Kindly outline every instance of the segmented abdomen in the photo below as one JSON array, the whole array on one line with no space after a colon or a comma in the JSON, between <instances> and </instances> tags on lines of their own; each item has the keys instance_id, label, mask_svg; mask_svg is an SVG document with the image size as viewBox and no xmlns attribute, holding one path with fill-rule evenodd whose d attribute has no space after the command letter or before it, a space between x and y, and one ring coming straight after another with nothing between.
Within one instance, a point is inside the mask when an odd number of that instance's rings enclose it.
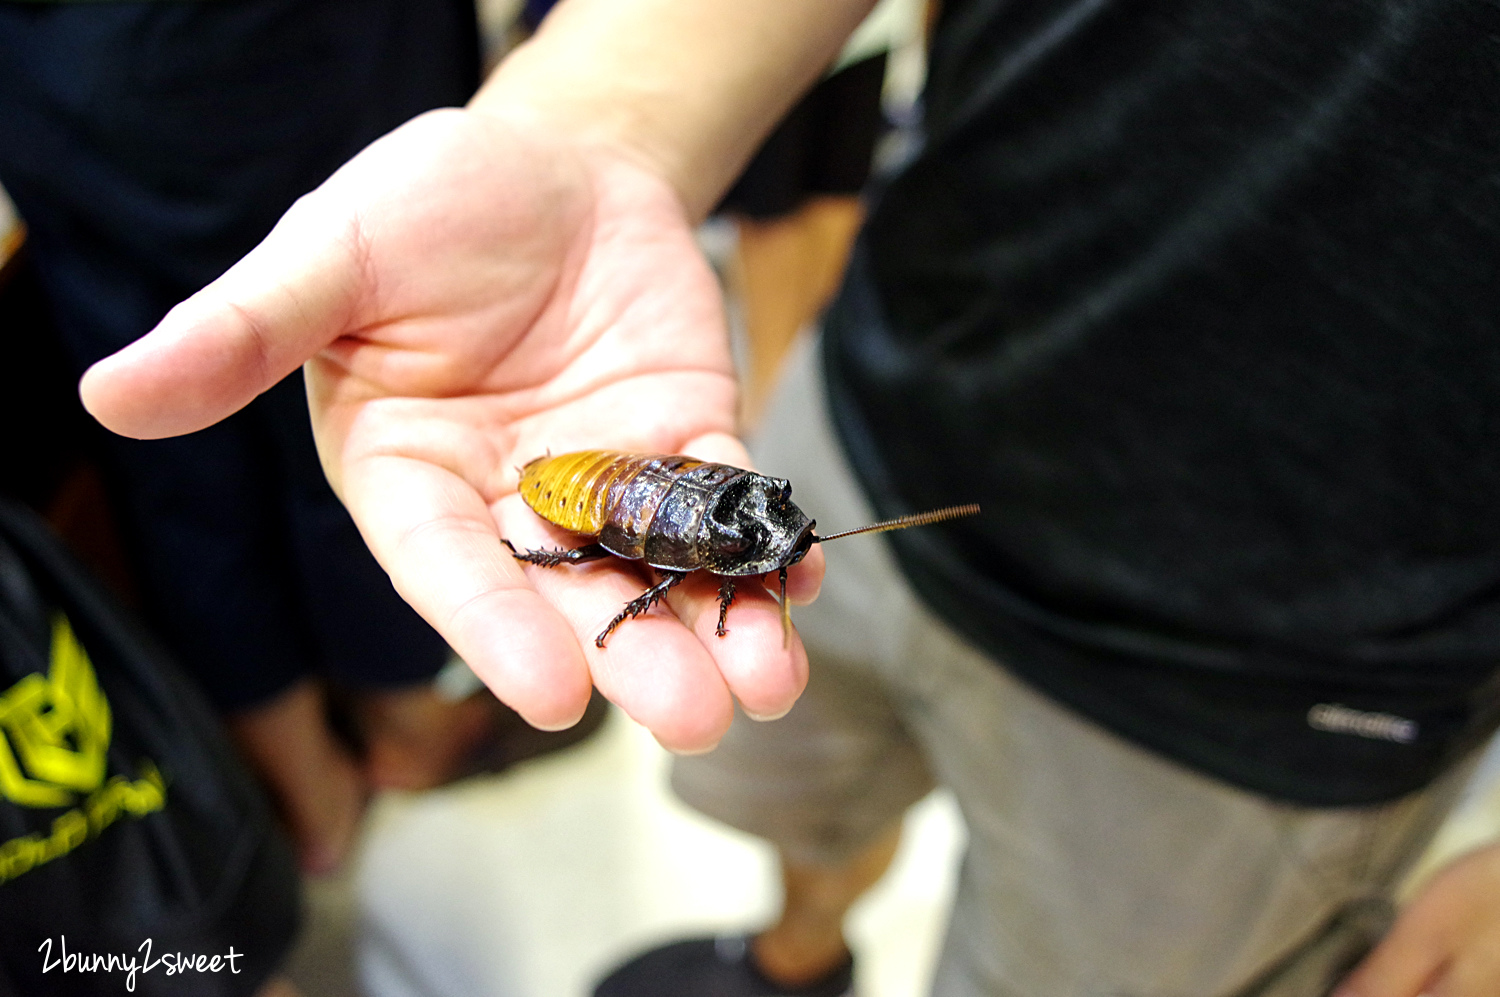
<instances>
[{"instance_id":1,"label":"segmented abdomen","mask_svg":"<svg viewBox=\"0 0 1500 997\"><path fill-rule=\"evenodd\" d=\"M699 566L696 545L698 528L712 494L726 482L747 472L728 465L707 463L679 455L643 455L604 451L588 451L538 458L523 467L519 491L528 505L546 520L572 532L594 537L607 549L621 557L646 560L655 566L689 570Z\"/></svg>"},{"instance_id":2,"label":"segmented abdomen","mask_svg":"<svg viewBox=\"0 0 1500 997\"><path fill-rule=\"evenodd\" d=\"M636 455L606 451L584 451L540 458L527 464L522 472L520 491L527 504L549 522L576 533L597 537L603 528L610 512L619 502L624 487L644 474L669 486L674 473L683 466L701 463L682 456Z\"/></svg>"}]
</instances>

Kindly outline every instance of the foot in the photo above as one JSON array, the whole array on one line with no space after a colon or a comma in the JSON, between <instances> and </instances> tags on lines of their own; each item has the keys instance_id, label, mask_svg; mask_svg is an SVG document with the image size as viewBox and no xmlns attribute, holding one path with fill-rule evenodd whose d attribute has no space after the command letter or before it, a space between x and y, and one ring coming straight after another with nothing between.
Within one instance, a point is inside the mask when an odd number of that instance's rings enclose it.
<instances>
[{"instance_id":1,"label":"foot","mask_svg":"<svg viewBox=\"0 0 1500 997\"><path fill-rule=\"evenodd\" d=\"M823 934L783 921L749 940L750 952L748 957L765 976L783 986L792 988L813 985L852 964L852 956L839 931Z\"/></svg>"},{"instance_id":2,"label":"foot","mask_svg":"<svg viewBox=\"0 0 1500 997\"><path fill-rule=\"evenodd\" d=\"M751 941L743 936L695 939L671 944L644 953L615 970L594 990L594 997L778 997L853 997L853 960L849 956L817 978L793 982L776 979L758 964Z\"/></svg>"},{"instance_id":3,"label":"foot","mask_svg":"<svg viewBox=\"0 0 1500 997\"><path fill-rule=\"evenodd\" d=\"M360 693L355 697L354 712L364 745L365 773L371 785L378 789L421 790L435 788L467 776L499 772L519 762L575 743L597 730L607 713L607 703L596 695L581 721L565 731L539 732L485 690L455 701L446 697L429 684L398 690Z\"/></svg>"},{"instance_id":4,"label":"foot","mask_svg":"<svg viewBox=\"0 0 1500 997\"><path fill-rule=\"evenodd\" d=\"M243 756L268 789L293 842L303 872L314 875L331 873L344 861L354 844L370 790L357 760L327 725L323 689L312 680L304 680L266 703L228 715L228 727Z\"/></svg>"},{"instance_id":5,"label":"foot","mask_svg":"<svg viewBox=\"0 0 1500 997\"><path fill-rule=\"evenodd\" d=\"M255 997L302 997L302 994L286 976L277 976L270 980L256 993Z\"/></svg>"},{"instance_id":6,"label":"foot","mask_svg":"<svg viewBox=\"0 0 1500 997\"><path fill-rule=\"evenodd\" d=\"M354 695L353 713L363 744L366 776L376 789L425 790L451 782L467 758L492 735L496 725L498 701L484 691L454 702L440 695L430 683L393 690L363 691Z\"/></svg>"}]
</instances>

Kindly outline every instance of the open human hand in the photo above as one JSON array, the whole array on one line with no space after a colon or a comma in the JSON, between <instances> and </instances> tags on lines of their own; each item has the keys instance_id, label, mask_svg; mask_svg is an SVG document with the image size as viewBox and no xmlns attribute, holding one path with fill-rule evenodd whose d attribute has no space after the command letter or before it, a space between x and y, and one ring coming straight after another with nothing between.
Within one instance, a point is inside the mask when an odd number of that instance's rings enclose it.
<instances>
[{"instance_id":1,"label":"open human hand","mask_svg":"<svg viewBox=\"0 0 1500 997\"><path fill-rule=\"evenodd\" d=\"M1404 910L1388 934L1335 992L1335 997L1494 997L1500 993L1500 841L1465 855L1439 872Z\"/></svg>"},{"instance_id":2,"label":"open human hand","mask_svg":"<svg viewBox=\"0 0 1500 997\"><path fill-rule=\"evenodd\" d=\"M806 659L798 640L784 648L778 609L765 588L747 585L730 615L728 636L715 637L717 583L695 576L673 590L667 606L622 626L600 650L592 637L647 581L639 567L612 559L578 567L523 569L501 545L502 535L522 548L574 544L524 506L516 492L518 467L535 456L586 448L682 453L745 466L748 456L733 434L735 389L718 287L694 243L688 218L670 185L623 153L557 138L541 127L468 109L424 114L376 142L294 206L261 245L218 280L174 309L151 334L91 368L81 386L86 406L106 427L143 439L194 431L225 417L304 363L314 430L325 471L393 583L502 699L538 727L567 726L582 714L592 683L673 750L706 750L728 728L733 695L752 716L773 716L788 709L806 682ZM815 594L823 563L816 549L790 577L790 594L800 602Z\"/></svg>"}]
</instances>

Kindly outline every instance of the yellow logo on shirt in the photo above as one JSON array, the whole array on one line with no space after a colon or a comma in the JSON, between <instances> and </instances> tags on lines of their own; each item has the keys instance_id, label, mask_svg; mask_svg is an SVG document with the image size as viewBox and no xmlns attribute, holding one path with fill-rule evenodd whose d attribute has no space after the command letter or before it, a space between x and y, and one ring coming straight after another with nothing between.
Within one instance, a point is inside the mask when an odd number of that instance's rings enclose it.
<instances>
[{"instance_id":1,"label":"yellow logo on shirt","mask_svg":"<svg viewBox=\"0 0 1500 997\"><path fill-rule=\"evenodd\" d=\"M134 781L121 776L105 779L112 724L111 710L88 657L67 619L60 614L54 618L48 674L30 673L0 695L0 798L26 808L73 807L54 819L51 834L32 833L0 844L0 884L70 851L106 829L122 812L138 816L161 809L165 801L165 785L160 773L149 761L142 763L143 778Z\"/></svg>"}]
</instances>

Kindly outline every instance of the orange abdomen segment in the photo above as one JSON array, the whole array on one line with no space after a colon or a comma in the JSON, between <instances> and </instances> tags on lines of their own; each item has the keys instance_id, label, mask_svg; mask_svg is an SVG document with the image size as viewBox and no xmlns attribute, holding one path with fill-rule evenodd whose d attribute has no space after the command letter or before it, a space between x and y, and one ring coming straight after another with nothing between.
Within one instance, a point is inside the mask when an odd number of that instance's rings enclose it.
<instances>
[{"instance_id":1,"label":"orange abdomen segment","mask_svg":"<svg viewBox=\"0 0 1500 997\"><path fill-rule=\"evenodd\" d=\"M644 474L666 487L679 473L703 463L683 456L630 454L608 451L583 451L534 459L523 468L519 489L523 498L536 513L557 526L586 536L599 536L630 484ZM656 501L641 503L638 497L637 504L652 506L634 510L629 519L645 518L639 526L643 531L655 510Z\"/></svg>"}]
</instances>

